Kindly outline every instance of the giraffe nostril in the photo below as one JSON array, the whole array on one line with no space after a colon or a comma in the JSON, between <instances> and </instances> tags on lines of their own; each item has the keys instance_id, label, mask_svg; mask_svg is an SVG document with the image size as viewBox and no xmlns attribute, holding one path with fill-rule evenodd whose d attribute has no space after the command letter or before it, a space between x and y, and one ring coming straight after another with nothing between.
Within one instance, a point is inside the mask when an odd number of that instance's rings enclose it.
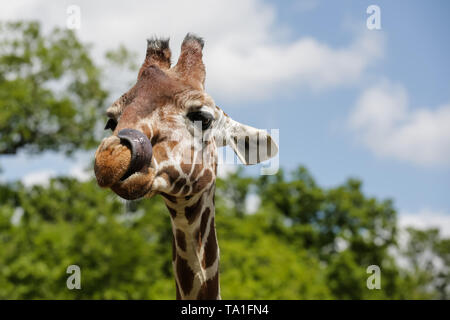
<instances>
[{"instance_id":1,"label":"giraffe nostril","mask_svg":"<svg viewBox=\"0 0 450 320\"><path fill-rule=\"evenodd\" d=\"M129 147L131 151L131 158L129 167L126 173L121 179L123 181L134 173L139 171L143 171L148 168L151 162L152 154L152 146L150 141L144 133L140 131L134 129L130 129L126 128L119 131L117 135L120 139L122 143Z\"/></svg>"}]
</instances>

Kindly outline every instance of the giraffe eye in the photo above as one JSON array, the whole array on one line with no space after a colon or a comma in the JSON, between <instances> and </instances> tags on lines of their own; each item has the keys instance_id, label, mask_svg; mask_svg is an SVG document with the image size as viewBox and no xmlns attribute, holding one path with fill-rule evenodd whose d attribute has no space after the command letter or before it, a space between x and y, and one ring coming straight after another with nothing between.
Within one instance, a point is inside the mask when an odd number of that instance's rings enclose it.
<instances>
[{"instance_id":1,"label":"giraffe eye","mask_svg":"<svg viewBox=\"0 0 450 320\"><path fill-rule=\"evenodd\" d=\"M210 113L199 111L194 111L196 112L191 112L187 114L187 117L193 122L200 122L201 120L202 126L202 130L207 130L211 125L213 119L214 119L212 115Z\"/></svg>"},{"instance_id":2,"label":"giraffe eye","mask_svg":"<svg viewBox=\"0 0 450 320\"><path fill-rule=\"evenodd\" d=\"M117 125L117 121L114 119L110 118L107 122L105 127L104 130L111 129L113 131L114 131Z\"/></svg>"}]
</instances>

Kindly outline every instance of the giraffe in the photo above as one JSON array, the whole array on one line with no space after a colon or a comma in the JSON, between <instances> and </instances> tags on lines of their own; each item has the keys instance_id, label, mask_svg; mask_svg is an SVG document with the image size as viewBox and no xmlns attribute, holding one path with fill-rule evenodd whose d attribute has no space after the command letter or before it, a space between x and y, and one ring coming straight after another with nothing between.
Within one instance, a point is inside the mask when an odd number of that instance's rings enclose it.
<instances>
[{"instance_id":1,"label":"giraffe","mask_svg":"<svg viewBox=\"0 0 450 320\"><path fill-rule=\"evenodd\" d=\"M268 159L278 153L278 146L266 131L247 126L233 120L217 106L212 98L205 91L205 67L202 60L204 40L189 32L182 42L180 55L176 64L171 67L171 53L168 39L148 39L145 59L139 71L135 85L108 108L106 114L108 118L105 128L113 131L110 136L102 140L95 154L94 170L99 187L109 188L122 198L129 200L162 196L170 214L173 235L172 258L177 299L221 299L219 280L219 252L215 224L215 210L214 199L218 157L217 148L229 145L244 164L254 164Z\"/></svg>"}]
</instances>

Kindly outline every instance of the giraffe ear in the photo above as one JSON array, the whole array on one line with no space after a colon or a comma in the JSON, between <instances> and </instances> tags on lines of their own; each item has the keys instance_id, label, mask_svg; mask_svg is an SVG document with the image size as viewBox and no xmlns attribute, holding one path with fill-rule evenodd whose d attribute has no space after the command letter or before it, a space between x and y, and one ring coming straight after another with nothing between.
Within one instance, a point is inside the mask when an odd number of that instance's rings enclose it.
<instances>
[{"instance_id":1,"label":"giraffe ear","mask_svg":"<svg viewBox=\"0 0 450 320\"><path fill-rule=\"evenodd\" d=\"M227 122L225 135L226 137L222 144L218 143L218 145L229 145L234 151L243 164L250 165L259 163L269 159L277 155L278 151L278 147L274 140L266 131L242 124L227 117Z\"/></svg>"}]
</instances>

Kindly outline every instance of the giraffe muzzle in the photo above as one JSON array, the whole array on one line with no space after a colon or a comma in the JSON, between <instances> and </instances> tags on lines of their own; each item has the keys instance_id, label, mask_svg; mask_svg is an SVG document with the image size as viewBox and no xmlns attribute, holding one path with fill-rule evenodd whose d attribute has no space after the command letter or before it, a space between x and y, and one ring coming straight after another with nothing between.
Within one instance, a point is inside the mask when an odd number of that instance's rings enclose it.
<instances>
[{"instance_id":1,"label":"giraffe muzzle","mask_svg":"<svg viewBox=\"0 0 450 320\"><path fill-rule=\"evenodd\" d=\"M122 181L126 179L134 173L139 172L145 172L150 165L152 156L152 146L150 141L145 134L140 131L133 129L127 129L121 129L117 135L120 139L121 143L129 147L131 151L131 157L130 164L127 171L121 179Z\"/></svg>"}]
</instances>

